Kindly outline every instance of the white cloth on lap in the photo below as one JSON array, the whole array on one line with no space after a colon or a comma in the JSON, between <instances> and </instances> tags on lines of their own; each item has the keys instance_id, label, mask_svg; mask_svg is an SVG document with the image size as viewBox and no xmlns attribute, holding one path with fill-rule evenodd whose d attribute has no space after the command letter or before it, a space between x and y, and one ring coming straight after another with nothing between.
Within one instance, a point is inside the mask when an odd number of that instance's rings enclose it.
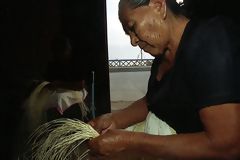
<instances>
[{"instance_id":1,"label":"white cloth on lap","mask_svg":"<svg viewBox=\"0 0 240 160\"><path fill-rule=\"evenodd\" d=\"M142 132L154 135L171 135L176 134L176 131L170 126L168 124L157 117L156 116L154 113L150 112L149 112L145 121L138 123L127 128L126 129L126 130L131 131Z\"/></svg>"}]
</instances>

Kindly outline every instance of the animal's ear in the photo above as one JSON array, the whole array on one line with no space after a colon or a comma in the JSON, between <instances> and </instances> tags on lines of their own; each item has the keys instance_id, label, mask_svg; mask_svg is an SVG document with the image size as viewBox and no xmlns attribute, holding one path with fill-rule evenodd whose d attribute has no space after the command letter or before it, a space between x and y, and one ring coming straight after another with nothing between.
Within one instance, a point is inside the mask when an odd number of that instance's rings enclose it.
<instances>
[{"instance_id":1,"label":"animal's ear","mask_svg":"<svg viewBox=\"0 0 240 160\"><path fill-rule=\"evenodd\" d=\"M165 19L167 15L167 11L166 0L150 0L149 5L150 6L154 8L160 15L162 18L163 19Z\"/></svg>"}]
</instances>

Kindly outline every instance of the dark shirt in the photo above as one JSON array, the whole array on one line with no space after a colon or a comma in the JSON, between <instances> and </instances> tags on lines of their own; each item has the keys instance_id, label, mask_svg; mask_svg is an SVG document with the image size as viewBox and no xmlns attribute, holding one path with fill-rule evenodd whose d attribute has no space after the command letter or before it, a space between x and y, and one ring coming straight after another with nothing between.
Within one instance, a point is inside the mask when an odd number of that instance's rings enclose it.
<instances>
[{"instance_id":1,"label":"dark shirt","mask_svg":"<svg viewBox=\"0 0 240 160\"><path fill-rule=\"evenodd\" d=\"M159 64L163 61L161 57L155 58L152 67L148 86L147 99L149 110L156 114L160 118L165 121L179 133L194 132L202 131L203 127L198 112L203 108L215 105L227 103L240 103L240 26L228 17L217 16L207 20L193 20L189 21L185 29L177 51L174 65L164 76L159 82L156 79Z\"/></svg>"}]
</instances>

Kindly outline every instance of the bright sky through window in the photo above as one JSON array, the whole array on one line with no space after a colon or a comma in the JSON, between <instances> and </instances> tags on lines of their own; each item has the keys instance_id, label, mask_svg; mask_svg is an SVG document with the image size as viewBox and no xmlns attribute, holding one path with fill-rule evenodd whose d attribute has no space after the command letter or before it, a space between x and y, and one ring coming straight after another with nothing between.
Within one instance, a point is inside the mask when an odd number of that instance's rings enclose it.
<instances>
[{"instance_id":1,"label":"bright sky through window","mask_svg":"<svg viewBox=\"0 0 240 160\"><path fill-rule=\"evenodd\" d=\"M143 52L142 57L141 55L141 51L139 47L135 47L131 46L130 40L129 36L125 35L118 17L118 4L119 0L106 0L107 6L107 20L108 40L108 48L109 60L122 59L141 59L141 57L144 59L152 59L153 57L147 53Z\"/></svg>"}]
</instances>

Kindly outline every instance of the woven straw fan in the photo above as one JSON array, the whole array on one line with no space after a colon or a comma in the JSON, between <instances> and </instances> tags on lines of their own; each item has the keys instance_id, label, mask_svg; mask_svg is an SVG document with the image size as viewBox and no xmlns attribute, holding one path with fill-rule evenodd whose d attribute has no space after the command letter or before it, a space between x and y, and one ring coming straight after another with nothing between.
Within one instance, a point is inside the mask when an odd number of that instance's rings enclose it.
<instances>
[{"instance_id":1,"label":"woven straw fan","mask_svg":"<svg viewBox=\"0 0 240 160\"><path fill-rule=\"evenodd\" d=\"M18 160L89 160L89 149L87 144L87 140L94 138L100 135L88 124L76 119L60 118L62 119L57 119L46 123L38 127L33 133L30 137L27 143L27 150ZM121 153L113 157L109 158L109 160L159 160L156 158L148 157L139 157L139 153L135 154L129 153Z\"/></svg>"},{"instance_id":2,"label":"woven straw fan","mask_svg":"<svg viewBox=\"0 0 240 160\"><path fill-rule=\"evenodd\" d=\"M88 156L89 150L87 146L87 140L97 137L100 134L96 131L89 125L77 119L73 119L61 118L62 119L57 119L46 123L37 128L30 137L27 146L27 150L21 158L19 157L20 160L87 160Z\"/></svg>"}]
</instances>

